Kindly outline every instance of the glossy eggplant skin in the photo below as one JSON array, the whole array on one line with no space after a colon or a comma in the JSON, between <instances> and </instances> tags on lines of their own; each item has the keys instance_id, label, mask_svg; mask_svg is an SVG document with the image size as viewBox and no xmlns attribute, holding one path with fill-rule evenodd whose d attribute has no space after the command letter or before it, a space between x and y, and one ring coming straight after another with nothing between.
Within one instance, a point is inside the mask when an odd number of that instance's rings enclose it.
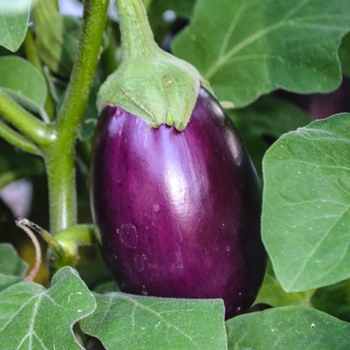
<instances>
[{"instance_id":1,"label":"glossy eggplant skin","mask_svg":"<svg viewBox=\"0 0 350 350\"><path fill-rule=\"evenodd\" d=\"M162 125L157 129L148 127L144 121L115 106L108 105L103 109L96 129L93 149L91 175L91 198L93 217L101 235L102 251L106 264L122 291L134 294L166 297L189 298L223 298L226 309L226 319L241 313L251 307L265 274L266 255L260 236L261 190L257 176L248 154L237 132L216 100L202 87L188 125L181 133L173 127Z\"/></svg>"}]
</instances>

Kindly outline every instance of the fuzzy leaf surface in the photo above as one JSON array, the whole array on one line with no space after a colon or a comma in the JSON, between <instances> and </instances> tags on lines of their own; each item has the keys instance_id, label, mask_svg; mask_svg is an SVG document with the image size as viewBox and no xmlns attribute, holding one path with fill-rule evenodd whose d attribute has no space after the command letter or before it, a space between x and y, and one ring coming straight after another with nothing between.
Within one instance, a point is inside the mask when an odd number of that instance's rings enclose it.
<instances>
[{"instance_id":1,"label":"fuzzy leaf surface","mask_svg":"<svg viewBox=\"0 0 350 350\"><path fill-rule=\"evenodd\" d=\"M277 277L286 291L304 291L336 283L350 277L350 233L348 229L350 225L350 114L340 114L323 120L315 121L305 127L284 135L266 152L263 163L264 184L262 220L262 237Z\"/></svg>"},{"instance_id":2,"label":"fuzzy leaf surface","mask_svg":"<svg viewBox=\"0 0 350 350\"><path fill-rule=\"evenodd\" d=\"M24 282L11 286L0 293L0 338L1 348L5 350L22 349L82 349L74 337L72 330L72 326L83 317L91 313L95 308L95 301L93 296L74 270L68 267L59 270L54 276L52 280L52 287L46 290L43 286L33 283Z\"/></svg>"},{"instance_id":3,"label":"fuzzy leaf surface","mask_svg":"<svg viewBox=\"0 0 350 350\"><path fill-rule=\"evenodd\" d=\"M24 281L24 275L28 267L26 263L21 260L12 245L8 244L0 244L0 291L12 285Z\"/></svg>"},{"instance_id":4,"label":"fuzzy leaf surface","mask_svg":"<svg viewBox=\"0 0 350 350\"><path fill-rule=\"evenodd\" d=\"M326 350L342 350L350 348L350 324L339 320L335 318L317 310L299 306L301 307L284 307L266 310L262 312L256 312L236 317L227 321L227 325L229 350L245 350L249 349L260 350L281 350L309 349Z\"/></svg>"},{"instance_id":5,"label":"fuzzy leaf surface","mask_svg":"<svg viewBox=\"0 0 350 350\"><path fill-rule=\"evenodd\" d=\"M115 349L132 350L136 349L153 350L161 350L165 349L178 350L187 349L215 350L227 349L227 344L224 320L224 307L221 300L188 300L135 296L122 293L111 293L107 295L96 295L97 307L95 312L80 323L84 332L100 339L107 350Z\"/></svg>"},{"instance_id":6,"label":"fuzzy leaf surface","mask_svg":"<svg viewBox=\"0 0 350 350\"><path fill-rule=\"evenodd\" d=\"M225 101L232 101L236 107L245 106L259 97L280 87L287 90L301 93L324 92L334 89L340 84L341 71L337 54L342 38L350 29L350 2L346 0L299 0L293 1L277 0L237 0L233 1L221 0L198 0L191 23L174 41L173 48L174 54L193 64L210 83L218 98Z\"/></svg>"}]
</instances>

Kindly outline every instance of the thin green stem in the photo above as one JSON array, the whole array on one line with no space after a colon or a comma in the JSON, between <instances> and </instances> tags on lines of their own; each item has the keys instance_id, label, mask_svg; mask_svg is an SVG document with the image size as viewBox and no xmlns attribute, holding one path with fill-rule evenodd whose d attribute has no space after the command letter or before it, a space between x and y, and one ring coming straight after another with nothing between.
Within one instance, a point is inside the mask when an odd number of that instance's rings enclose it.
<instances>
[{"instance_id":1,"label":"thin green stem","mask_svg":"<svg viewBox=\"0 0 350 350\"><path fill-rule=\"evenodd\" d=\"M91 88L100 52L102 40L106 19L108 4L108 0L86 0L84 7L84 13L80 38L80 44L65 98L57 119L54 125L57 132L55 140L47 147L43 148L48 178L50 201L50 233L54 234L76 224L77 218L77 204L75 175L74 152L75 144L78 128L83 117Z\"/></svg>"},{"instance_id":2,"label":"thin green stem","mask_svg":"<svg viewBox=\"0 0 350 350\"><path fill-rule=\"evenodd\" d=\"M50 127L42 122L34 116L19 105L10 97L3 91L0 90L0 114L2 114L4 118L14 126L22 133L31 140L39 146L46 144L54 136Z\"/></svg>"},{"instance_id":3,"label":"thin green stem","mask_svg":"<svg viewBox=\"0 0 350 350\"><path fill-rule=\"evenodd\" d=\"M34 144L22 135L17 132L5 123L4 122L0 120L0 137L16 147L26 152L36 155L41 155L41 152L39 148Z\"/></svg>"},{"instance_id":4,"label":"thin green stem","mask_svg":"<svg viewBox=\"0 0 350 350\"><path fill-rule=\"evenodd\" d=\"M155 43L153 34L148 21L146 12L142 0L116 0L118 10L121 32L121 36L123 51L123 60L151 53L157 48L157 44ZM140 22L140 18L146 18Z\"/></svg>"},{"instance_id":5,"label":"thin green stem","mask_svg":"<svg viewBox=\"0 0 350 350\"><path fill-rule=\"evenodd\" d=\"M67 90L66 96L58 116L57 127L60 133L68 133L70 138L71 132L75 135L83 117L94 77L95 71L98 61L101 49L102 39L106 21L107 11L109 0L90 0L85 2L82 30L80 38L80 44L76 60Z\"/></svg>"},{"instance_id":6,"label":"thin green stem","mask_svg":"<svg viewBox=\"0 0 350 350\"><path fill-rule=\"evenodd\" d=\"M63 144L60 139L56 139L48 148L44 148L43 151L48 181L49 193L50 231L53 235L59 231L75 224L77 217L77 205L74 160L74 148L72 143Z\"/></svg>"},{"instance_id":7,"label":"thin green stem","mask_svg":"<svg viewBox=\"0 0 350 350\"><path fill-rule=\"evenodd\" d=\"M55 237L60 246L63 250L63 254L54 262L55 267L58 268L68 265L74 267L78 261L79 255L79 246L86 245L90 245L98 243L98 239L96 235L95 226L93 225L77 225L69 228L65 230L59 232Z\"/></svg>"}]
</instances>

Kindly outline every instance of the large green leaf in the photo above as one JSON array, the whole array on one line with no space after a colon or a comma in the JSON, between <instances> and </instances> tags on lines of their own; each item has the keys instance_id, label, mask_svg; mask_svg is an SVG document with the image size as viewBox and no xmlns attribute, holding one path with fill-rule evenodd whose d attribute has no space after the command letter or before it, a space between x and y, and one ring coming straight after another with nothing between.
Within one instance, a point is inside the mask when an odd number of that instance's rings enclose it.
<instances>
[{"instance_id":1,"label":"large green leaf","mask_svg":"<svg viewBox=\"0 0 350 350\"><path fill-rule=\"evenodd\" d=\"M341 350L350 349L350 324L339 320L322 312L310 308L300 307L282 307L248 314L236 317L226 322L228 333L229 350L245 350L249 349L260 350L309 350Z\"/></svg>"},{"instance_id":2,"label":"large green leaf","mask_svg":"<svg viewBox=\"0 0 350 350\"><path fill-rule=\"evenodd\" d=\"M108 350L116 349L131 350L137 349L152 350L162 350L166 349L177 350L189 350L194 349L207 350L216 350L227 349L227 344L224 320L224 307L221 300L186 300L136 296L120 293L111 293L107 295L96 295L97 307L95 312L80 323L84 332L100 339Z\"/></svg>"},{"instance_id":3,"label":"large green leaf","mask_svg":"<svg viewBox=\"0 0 350 350\"><path fill-rule=\"evenodd\" d=\"M2 46L13 52L17 51L24 39L26 33L29 17L29 12L32 0L0 0L0 46Z\"/></svg>"},{"instance_id":4,"label":"large green leaf","mask_svg":"<svg viewBox=\"0 0 350 350\"><path fill-rule=\"evenodd\" d=\"M350 233L349 229L350 223L350 114L340 114L324 120L316 121L305 127L284 135L266 152L263 163L264 182L262 224L262 237L271 260L277 277L286 291L302 291L335 283L350 277Z\"/></svg>"},{"instance_id":5,"label":"large green leaf","mask_svg":"<svg viewBox=\"0 0 350 350\"><path fill-rule=\"evenodd\" d=\"M24 275L27 269L27 264L22 261L18 256L14 248L9 244L0 244L0 291L12 285L24 281Z\"/></svg>"},{"instance_id":6,"label":"large green leaf","mask_svg":"<svg viewBox=\"0 0 350 350\"><path fill-rule=\"evenodd\" d=\"M73 335L72 326L83 317L91 313L95 308L95 301L93 296L73 269L67 267L60 270L53 276L51 288L47 290L39 284L24 282L12 286L4 290L0 294L0 339L1 349L5 350L22 349L82 349Z\"/></svg>"},{"instance_id":7,"label":"large green leaf","mask_svg":"<svg viewBox=\"0 0 350 350\"><path fill-rule=\"evenodd\" d=\"M17 56L4 56L0 58L0 88L3 89L13 97L25 106L39 112L43 109L46 100L47 92L47 88L45 80L43 76L34 66L24 59Z\"/></svg>"},{"instance_id":8,"label":"large green leaf","mask_svg":"<svg viewBox=\"0 0 350 350\"><path fill-rule=\"evenodd\" d=\"M331 91L340 84L340 66L337 53L343 35L350 30L350 2L346 0L297 0L293 1L279 0L198 0L190 26L174 40L173 50L175 54L195 65L212 86L219 99L233 102L237 108L246 105L260 96L280 87L292 91L303 93Z\"/></svg>"}]
</instances>

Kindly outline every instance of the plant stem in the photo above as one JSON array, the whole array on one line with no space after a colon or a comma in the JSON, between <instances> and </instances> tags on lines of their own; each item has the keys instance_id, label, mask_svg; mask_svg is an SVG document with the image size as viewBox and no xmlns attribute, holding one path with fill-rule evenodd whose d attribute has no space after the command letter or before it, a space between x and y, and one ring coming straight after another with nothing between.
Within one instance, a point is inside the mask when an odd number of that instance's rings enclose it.
<instances>
[{"instance_id":1,"label":"plant stem","mask_svg":"<svg viewBox=\"0 0 350 350\"><path fill-rule=\"evenodd\" d=\"M91 245L97 243L96 231L94 225L77 225L69 228L65 230L59 232L55 237L63 252L55 262L54 264L57 269L64 266L68 265L74 267L79 259L79 246L86 245Z\"/></svg>"},{"instance_id":2,"label":"plant stem","mask_svg":"<svg viewBox=\"0 0 350 350\"><path fill-rule=\"evenodd\" d=\"M106 16L109 0L90 0L85 2L82 30L80 38L80 45L77 55L77 59L75 63L67 90L66 96L58 116L57 124L58 132L61 133L76 134L77 129L81 122L92 85L95 71L98 61L101 49L101 44L106 21Z\"/></svg>"},{"instance_id":3,"label":"plant stem","mask_svg":"<svg viewBox=\"0 0 350 350\"><path fill-rule=\"evenodd\" d=\"M108 4L108 0L86 0L84 7L84 13L80 38L80 43L76 59L64 101L55 124L56 134L56 139L49 145L43 149L47 172L49 188L50 202L50 233L54 234L75 224L77 220L77 204L75 179L74 152L75 142L79 125L83 117L93 80L99 56L106 19Z\"/></svg>"},{"instance_id":4,"label":"plant stem","mask_svg":"<svg viewBox=\"0 0 350 350\"><path fill-rule=\"evenodd\" d=\"M60 141L63 139L56 139L56 142L52 143L48 148L43 150L49 189L50 230L51 234L55 234L59 231L75 224L76 220L76 214L77 210L76 205L75 172L74 165L74 146L72 141L66 144Z\"/></svg>"},{"instance_id":5,"label":"plant stem","mask_svg":"<svg viewBox=\"0 0 350 350\"><path fill-rule=\"evenodd\" d=\"M146 12L142 0L116 0L121 30L121 36L123 51L123 60L151 53L158 47L154 40L154 37L148 21ZM140 21L140 18L145 18L145 20Z\"/></svg>"},{"instance_id":6,"label":"plant stem","mask_svg":"<svg viewBox=\"0 0 350 350\"><path fill-rule=\"evenodd\" d=\"M13 100L7 94L0 90L0 114L13 125L21 132L31 140L39 146L46 144L53 137L53 133L51 128L43 123L19 105Z\"/></svg>"}]
</instances>

